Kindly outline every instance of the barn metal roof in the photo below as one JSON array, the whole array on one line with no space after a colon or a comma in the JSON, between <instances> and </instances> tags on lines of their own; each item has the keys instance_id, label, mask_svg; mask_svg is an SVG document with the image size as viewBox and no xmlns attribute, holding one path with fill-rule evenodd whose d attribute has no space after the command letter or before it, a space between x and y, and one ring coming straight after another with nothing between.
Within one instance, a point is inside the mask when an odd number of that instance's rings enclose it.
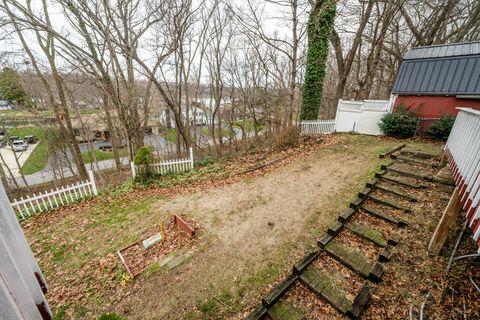
<instances>
[{"instance_id":1,"label":"barn metal roof","mask_svg":"<svg viewBox=\"0 0 480 320\"><path fill-rule=\"evenodd\" d=\"M465 95L467 96L480 94L480 42L472 42L468 43L461 43L413 48L408 51L401 65L393 90L393 94L438 95Z\"/></svg>"}]
</instances>

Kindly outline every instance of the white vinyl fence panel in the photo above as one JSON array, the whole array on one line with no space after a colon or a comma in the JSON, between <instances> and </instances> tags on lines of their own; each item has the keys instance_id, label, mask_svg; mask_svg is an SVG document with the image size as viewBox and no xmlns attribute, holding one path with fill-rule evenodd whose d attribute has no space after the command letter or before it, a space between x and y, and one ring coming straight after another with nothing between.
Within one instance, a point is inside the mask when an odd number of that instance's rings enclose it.
<instances>
[{"instance_id":1,"label":"white vinyl fence panel","mask_svg":"<svg viewBox=\"0 0 480 320\"><path fill-rule=\"evenodd\" d=\"M44 295L47 289L45 279L32 253L2 185L0 183L0 297L0 319L18 320L23 319L51 319L51 312Z\"/></svg>"},{"instance_id":2,"label":"white vinyl fence panel","mask_svg":"<svg viewBox=\"0 0 480 320\"><path fill-rule=\"evenodd\" d=\"M334 132L335 128L335 120L305 120L301 122L301 135L322 134L328 134Z\"/></svg>"},{"instance_id":3,"label":"white vinyl fence panel","mask_svg":"<svg viewBox=\"0 0 480 320\"><path fill-rule=\"evenodd\" d=\"M25 219L30 216L37 213L45 212L58 207L80 201L87 197L97 195L98 193L93 172L89 170L89 180L84 181L80 181L74 184L64 186L41 193L29 195L25 197L21 197L19 200L15 199L11 204L14 211L21 220Z\"/></svg>"},{"instance_id":4,"label":"white vinyl fence panel","mask_svg":"<svg viewBox=\"0 0 480 320\"><path fill-rule=\"evenodd\" d=\"M469 222L469 226L473 233L474 239L480 247L480 111L475 110L468 108L459 108L459 112L445 147L445 150L449 160L452 172L464 211Z\"/></svg>"},{"instance_id":5,"label":"white vinyl fence panel","mask_svg":"<svg viewBox=\"0 0 480 320\"><path fill-rule=\"evenodd\" d=\"M161 175L174 172L185 172L193 169L194 165L193 150L191 147L189 150L189 158L167 160L157 163L150 164L149 167L154 172ZM131 166L132 176L134 178L136 177L138 172L144 169L135 165L134 162L131 162Z\"/></svg>"},{"instance_id":6,"label":"white vinyl fence panel","mask_svg":"<svg viewBox=\"0 0 480 320\"><path fill-rule=\"evenodd\" d=\"M380 135L381 133L379 126L380 120L386 113L390 112L391 106L393 102L393 99L389 100L376 100L354 101L347 101L339 100L335 122L336 122L335 130L338 132L355 132L363 134Z\"/></svg>"}]
</instances>

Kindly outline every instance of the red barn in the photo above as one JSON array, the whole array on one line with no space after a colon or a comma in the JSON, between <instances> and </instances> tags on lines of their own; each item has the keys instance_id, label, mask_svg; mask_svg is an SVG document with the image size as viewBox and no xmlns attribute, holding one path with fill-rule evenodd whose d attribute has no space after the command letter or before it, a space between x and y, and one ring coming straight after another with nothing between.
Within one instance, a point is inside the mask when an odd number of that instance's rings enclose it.
<instances>
[{"instance_id":1,"label":"red barn","mask_svg":"<svg viewBox=\"0 0 480 320\"><path fill-rule=\"evenodd\" d=\"M423 130L443 115L447 114L457 116L457 107L467 107L480 110L480 42L471 42L469 43L459 43L412 48L406 54L400 68L392 93L395 97L394 108L402 106L410 111L414 111L421 119L421 129Z\"/></svg>"}]
</instances>

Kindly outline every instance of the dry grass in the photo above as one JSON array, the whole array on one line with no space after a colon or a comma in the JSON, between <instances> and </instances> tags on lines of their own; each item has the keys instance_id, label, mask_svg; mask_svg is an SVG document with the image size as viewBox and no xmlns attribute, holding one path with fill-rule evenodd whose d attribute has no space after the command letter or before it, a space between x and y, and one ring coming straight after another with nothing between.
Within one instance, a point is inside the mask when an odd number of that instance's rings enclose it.
<instances>
[{"instance_id":1,"label":"dry grass","mask_svg":"<svg viewBox=\"0 0 480 320\"><path fill-rule=\"evenodd\" d=\"M314 246L317 238L336 218L380 165L378 154L400 144L395 140L355 135L332 136L333 143L305 144L279 152L252 154L206 163L194 172L162 179L154 186L144 189L127 186L84 203L37 217L24 226L30 243L50 286L47 298L55 311L64 318L94 318L103 312L114 311L131 319L174 318L241 318L275 280L290 271L292 261L301 256L307 248ZM133 282L128 280L124 270L114 253L118 249L139 238L160 220L169 218L174 212L184 215L200 224L204 232L200 234L199 247L189 262L172 271L152 270ZM285 158L274 164L244 175L237 174L261 162L268 163L279 158ZM412 143L422 148L423 144Z\"/></svg>"}]
</instances>

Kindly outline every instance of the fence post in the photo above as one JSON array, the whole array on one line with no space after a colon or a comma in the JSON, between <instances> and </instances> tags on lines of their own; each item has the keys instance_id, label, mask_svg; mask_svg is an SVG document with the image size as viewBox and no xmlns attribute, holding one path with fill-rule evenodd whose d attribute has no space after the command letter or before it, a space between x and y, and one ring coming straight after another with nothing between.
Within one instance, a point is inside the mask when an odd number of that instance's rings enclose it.
<instances>
[{"instance_id":1,"label":"fence post","mask_svg":"<svg viewBox=\"0 0 480 320\"><path fill-rule=\"evenodd\" d=\"M94 195L98 195L98 192L93 171L91 170L89 170L88 173L91 185L92 185L92 188Z\"/></svg>"},{"instance_id":2,"label":"fence post","mask_svg":"<svg viewBox=\"0 0 480 320\"><path fill-rule=\"evenodd\" d=\"M332 131L337 131L337 126L338 118L340 110L341 104L342 106L342 101L344 100L340 99L339 100L337 105L336 116L335 114L334 125L334 130Z\"/></svg>"},{"instance_id":3,"label":"fence post","mask_svg":"<svg viewBox=\"0 0 480 320\"><path fill-rule=\"evenodd\" d=\"M193 150L193 149L191 146L189 149L190 162L190 166L192 170L194 166Z\"/></svg>"},{"instance_id":4,"label":"fence post","mask_svg":"<svg viewBox=\"0 0 480 320\"><path fill-rule=\"evenodd\" d=\"M132 178L135 179L136 175L136 170L134 162L130 162L130 165L132 174Z\"/></svg>"}]
</instances>

